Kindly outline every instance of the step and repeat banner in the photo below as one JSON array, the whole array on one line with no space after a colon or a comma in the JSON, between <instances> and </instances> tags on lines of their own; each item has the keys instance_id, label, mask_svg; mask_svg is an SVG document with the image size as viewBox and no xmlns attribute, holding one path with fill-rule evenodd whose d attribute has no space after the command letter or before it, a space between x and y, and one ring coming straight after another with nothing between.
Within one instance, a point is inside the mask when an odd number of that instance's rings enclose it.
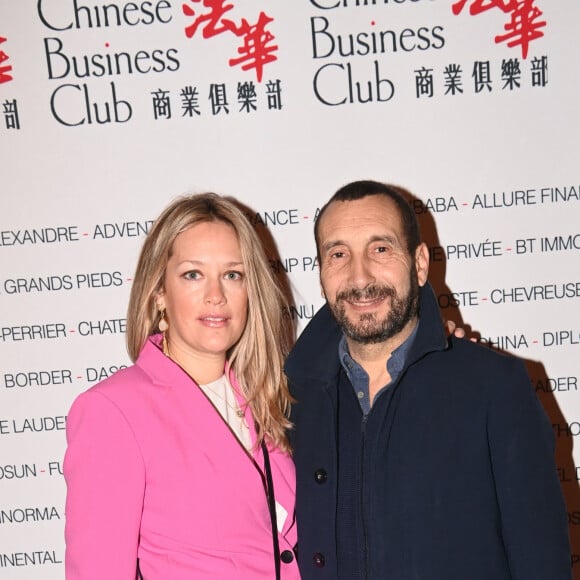
<instances>
[{"instance_id":1,"label":"step and repeat banner","mask_svg":"<svg viewBox=\"0 0 580 580\"><path fill-rule=\"evenodd\" d=\"M312 231L318 210L334 191L351 180L368 178L392 183L408 190L431 251L431 280L437 292L443 318L457 321L489 348L499 348L525 360L533 386L552 423L557 444L557 469L567 501L575 578L580 577L580 452L574 442L580 435L580 112L580 75L577 62L580 31L580 4L575 0L107 0L0 0L0 579L56 580L64 578L64 504L66 491L62 471L67 413L74 396L130 363L125 350L126 307L138 251L156 215L179 194L209 190L237 197L269 243L271 264L294 298L288 313L298 334L322 303Z\"/></svg>"}]
</instances>

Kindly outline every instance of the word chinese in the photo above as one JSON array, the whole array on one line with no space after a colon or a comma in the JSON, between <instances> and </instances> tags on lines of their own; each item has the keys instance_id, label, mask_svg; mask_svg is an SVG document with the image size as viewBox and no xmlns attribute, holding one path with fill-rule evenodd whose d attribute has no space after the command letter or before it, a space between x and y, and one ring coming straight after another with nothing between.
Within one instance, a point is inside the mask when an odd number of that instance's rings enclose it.
<instances>
[{"instance_id":1,"label":"word chinese","mask_svg":"<svg viewBox=\"0 0 580 580\"><path fill-rule=\"evenodd\" d=\"M172 20L173 16L166 12L171 9L171 3L167 0L159 0L154 3L147 0L140 3L132 2L97 5L91 7L82 5L74 0L69 7L69 15L62 21L58 23L48 16L51 10L44 11L45 0L38 0L37 9L39 18L44 25L51 30L58 31L116 27L124 26L133 27L139 25L149 25L157 23L166 24Z\"/></svg>"}]
</instances>

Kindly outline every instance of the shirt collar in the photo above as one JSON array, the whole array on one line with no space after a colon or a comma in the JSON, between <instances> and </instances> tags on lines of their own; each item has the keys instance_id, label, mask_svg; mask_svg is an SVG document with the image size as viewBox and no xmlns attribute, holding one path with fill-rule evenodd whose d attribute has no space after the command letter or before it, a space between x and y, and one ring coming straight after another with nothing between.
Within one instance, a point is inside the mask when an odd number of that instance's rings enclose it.
<instances>
[{"instance_id":1,"label":"shirt collar","mask_svg":"<svg viewBox=\"0 0 580 580\"><path fill-rule=\"evenodd\" d=\"M416 336L419 324L417 323L411 333L403 343L393 351L386 363L387 369L391 378L391 383L397 379L403 369L409 351ZM343 333L338 346L339 359L346 373L350 377L353 368L363 368L351 357L345 335Z\"/></svg>"}]
</instances>

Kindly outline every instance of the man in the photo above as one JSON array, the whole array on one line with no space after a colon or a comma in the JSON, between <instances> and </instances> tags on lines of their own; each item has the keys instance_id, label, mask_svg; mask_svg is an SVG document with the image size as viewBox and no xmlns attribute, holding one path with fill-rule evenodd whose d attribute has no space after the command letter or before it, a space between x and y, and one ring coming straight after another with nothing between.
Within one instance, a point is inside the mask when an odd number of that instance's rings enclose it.
<instances>
[{"instance_id":1,"label":"man","mask_svg":"<svg viewBox=\"0 0 580 580\"><path fill-rule=\"evenodd\" d=\"M434 294L427 281L429 256L412 209L393 187L363 180L342 187L321 210L315 228L322 289L327 302L303 332L288 359L286 370L296 402L292 410L294 455L297 471L298 558L303 579L468 580L568 580L572 577L565 508L553 458L554 440L550 425L536 397L521 361L465 340L446 338Z\"/></svg>"}]
</instances>

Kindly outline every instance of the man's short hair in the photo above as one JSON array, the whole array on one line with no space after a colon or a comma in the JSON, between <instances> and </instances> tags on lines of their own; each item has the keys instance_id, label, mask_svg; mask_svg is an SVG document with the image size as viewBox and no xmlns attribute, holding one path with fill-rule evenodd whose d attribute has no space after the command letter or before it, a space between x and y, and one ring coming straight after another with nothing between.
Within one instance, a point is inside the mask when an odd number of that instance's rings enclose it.
<instances>
[{"instance_id":1,"label":"man's short hair","mask_svg":"<svg viewBox=\"0 0 580 580\"><path fill-rule=\"evenodd\" d=\"M321 261L321 256L319 246L319 223L326 210L333 202L342 201L352 201L361 199L368 196L377 195L382 195L392 200L397 206L403 227L403 234L409 255L413 256L417 248L421 242L421 238L419 226L415 213L411 205L396 186L386 184L370 180L362 180L349 183L338 190L321 209L315 222L314 229L314 233L319 264Z\"/></svg>"}]
</instances>

